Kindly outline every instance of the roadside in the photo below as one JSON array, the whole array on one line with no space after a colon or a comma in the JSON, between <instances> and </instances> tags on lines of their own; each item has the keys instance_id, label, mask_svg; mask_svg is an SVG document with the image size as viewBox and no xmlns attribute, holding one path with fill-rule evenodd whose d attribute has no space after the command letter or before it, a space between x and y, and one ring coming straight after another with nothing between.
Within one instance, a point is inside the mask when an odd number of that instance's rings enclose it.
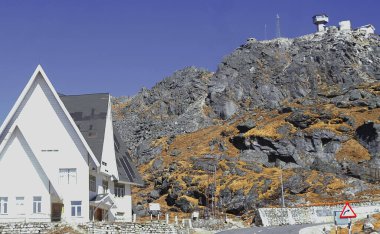
<instances>
[{"instance_id":1,"label":"roadside","mask_svg":"<svg viewBox=\"0 0 380 234\"><path fill-rule=\"evenodd\" d=\"M301 225L294 225L278 226L260 227L256 227L240 229L236 229L219 232L217 233L220 234L296 234L300 233L300 231L306 228L316 226L321 224L303 224Z\"/></svg>"}]
</instances>

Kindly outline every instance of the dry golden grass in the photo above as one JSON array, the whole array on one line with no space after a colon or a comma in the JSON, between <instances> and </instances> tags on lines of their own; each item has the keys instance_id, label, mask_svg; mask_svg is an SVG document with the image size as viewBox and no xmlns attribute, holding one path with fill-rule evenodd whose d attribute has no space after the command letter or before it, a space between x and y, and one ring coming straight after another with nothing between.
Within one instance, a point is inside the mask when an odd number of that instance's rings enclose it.
<instances>
[{"instance_id":1,"label":"dry golden grass","mask_svg":"<svg viewBox=\"0 0 380 234\"><path fill-rule=\"evenodd\" d=\"M83 232L80 232L76 230L75 230L71 227L59 227L61 228L56 228L52 230L48 231L48 234L80 234Z\"/></svg>"},{"instance_id":2,"label":"dry golden grass","mask_svg":"<svg viewBox=\"0 0 380 234\"><path fill-rule=\"evenodd\" d=\"M262 113L263 119L263 120L257 122L257 126L244 134L245 137L255 136L260 137L265 137L275 139L279 139L285 137L279 133L278 132L278 128L283 126L287 126L290 130L291 133L294 133L296 130L293 125L289 124L284 119L290 115L289 113L285 114L279 115L273 118L270 117L269 114L274 114L274 112L270 113Z\"/></svg>"},{"instance_id":3,"label":"dry golden grass","mask_svg":"<svg viewBox=\"0 0 380 234\"><path fill-rule=\"evenodd\" d=\"M333 132L337 135L341 135L343 134L336 129L340 126L342 126L342 124L335 124L325 123L321 121L318 121L318 122L312 125L305 130L307 132L311 132L316 130L320 130L323 129L328 130Z\"/></svg>"},{"instance_id":4,"label":"dry golden grass","mask_svg":"<svg viewBox=\"0 0 380 234\"><path fill-rule=\"evenodd\" d=\"M359 142L354 139L351 139L342 144L341 148L337 153L335 158L339 161L344 161L361 162L366 161L371 159L370 155L367 149L362 146Z\"/></svg>"},{"instance_id":5,"label":"dry golden grass","mask_svg":"<svg viewBox=\"0 0 380 234\"><path fill-rule=\"evenodd\" d=\"M371 224L373 224L375 229L378 230L380 229L380 213L376 213L378 214L373 214L372 216L375 220L376 221Z\"/></svg>"},{"instance_id":6,"label":"dry golden grass","mask_svg":"<svg viewBox=\"0 0 380 234\"><path fill-rule=\"evenodd\" d=\"M174 161L177 165L177 170L171 172L165 171L164 175L172 181L177 181L185 191L187 186L181 177L191 176L199 191L204 193L209 185L214 183L212 175L200 170L194 171L191 157L200 158L207 154L226 155L230 157L237 157L241 152L230 142L230 138L238 135L237 125L249 119L253 119L257 126L244 134L245 137L255 136L276 139L285 137L278 133L278 128L287 124L291 134L299 130L284 120L292 113L279 114L275 111L264 111L257 108L255 116L245 115L236 120L233 124L229 125L222 121L218 121L219 125L208 127L195 132L178 135L169 146L167 142L167 137L160 138L152 142L152 147L161 146L163 150L160 156L163 160L165 169ZM218 170L216 174L217 196L221 190L228 187L234 192L242 189L246 195L254 185L256 185L259 199L276 199L280 189L279 168L264 168L260 174L243 168L248 163L237 161L234 166L247 173L243 176L222 173L230 170L230 162L221 159L218 163ZM332 113L332 119L327 122L317 121L308 128L301 131L313 131L319 129L327 129L337 134L345 134L352 137L353 130L368 119L379 123L380 109L369 110L362 107L356 107L348 109L338 108L329 104L312 107ZM308 204L313 205L333 204L339 202L337 194L342 194L347 185L343 180L332 174L304 170L305 180L311 186L305 193L295 195L304 199ZM345 161L361 162L370 159L368 151L355 140L351 139L344 143L336 156L338 161ZM376 191L371 186L368 190L356 195L357 200L367 200L371 198L380 198L380 190ZM146 195L155 188L152 181L147 188L133 189L134 201L140 201L145 198L138 195L138 191ZM144 178L151 181L155 179L150 170L153 161L145 165L141 165L139 169ZM318 116L312 108L289 102L287 105L302 109L317 120ZM216 144L212 150L209 144L214 138L220 141L228 148L226 152L221 152ZM343 114L352 117L355 121L355 126L349 126L339 117ZM160 203L164 210L169 210L165 200L166 194L156 201ZM285 181L294 174L294 170L283 170L283 177ZM348 127L352 130L348 133L342 133L337 130L341 126ZM263 191L265 178L272 181L267 190ZM181 151L180 155L174 157L169 154L175 149ZM325 176L330 176L334 178L326 185L324 180ZM317 193L315 188L322 189L328 193L322 195ZM194 204L198 203L197 199L185 197ZM285 199L292 198L285 190ZM212 111L205 108L204 112Z\"/></svg>"}]
</instances>

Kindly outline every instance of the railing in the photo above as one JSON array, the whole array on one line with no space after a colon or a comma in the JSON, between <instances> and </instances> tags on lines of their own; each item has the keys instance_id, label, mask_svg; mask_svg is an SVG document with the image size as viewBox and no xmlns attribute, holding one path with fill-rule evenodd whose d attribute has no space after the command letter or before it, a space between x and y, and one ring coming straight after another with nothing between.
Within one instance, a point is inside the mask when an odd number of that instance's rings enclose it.
<instances>
[{"instance_id":1,"label":"railing","mask_svg":"<svg viewBox=\"0 0 380 234\"><path fill-rule=\"evenodd\" d=\"M380 168L374 167L370 167L368 171L368 176L373 179L376 180L380 180Z\"/></svg>"}]
</instances>

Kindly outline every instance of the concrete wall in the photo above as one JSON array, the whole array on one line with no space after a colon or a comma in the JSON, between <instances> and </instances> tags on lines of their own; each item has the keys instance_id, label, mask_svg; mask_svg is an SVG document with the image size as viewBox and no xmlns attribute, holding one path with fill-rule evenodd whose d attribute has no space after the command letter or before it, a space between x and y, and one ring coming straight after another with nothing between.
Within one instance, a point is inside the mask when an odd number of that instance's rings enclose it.
<instances>
[{"instance_id":1,"label":"concrete wall","mask_svg":"<svg viewBox=\"0 0 380 234\"><path fill-rule=\"evenodd\" d=\"M340 212L343 209L344 205L338 205L336 206L314 206L310 207L290 208L260 208L259 212L264 226L284 225L293 224L323 223L334 222L334 218L333 214L335 210ZM357 219L365 218L367 214L371 214L380 212L380 202L366 202L364 203L355 203L351 204L351 206L357 215Z\"/></svg>"}]
</instances>

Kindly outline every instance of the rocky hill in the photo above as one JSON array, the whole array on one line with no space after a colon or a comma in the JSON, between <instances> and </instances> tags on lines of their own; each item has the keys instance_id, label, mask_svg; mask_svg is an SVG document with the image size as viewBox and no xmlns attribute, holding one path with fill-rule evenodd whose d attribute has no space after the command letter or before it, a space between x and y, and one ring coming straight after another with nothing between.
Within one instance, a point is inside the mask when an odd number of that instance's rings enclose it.
<instances>
[{"instance_id":1,"label":"rocky hill","mask_svg":"<svg viewBox=\"0 0 380 234\"><path fill-rule=\"evenodd\" d=\"M203 210L212 204L212 196L219 210L236 215L243 215L251 220L257 207L279 206L281 197L280 174L284 178L285 200L287 206L293 206L347 200L364 200L380 198L380 190L377 182L380 177L380 95L380 37L376 35L365 35L359 32L331 30L323 34L319 33L292 39L283 38L267 41L251 40L224 58L215 73L192 67L178 71L149 90L143 89L135 96L127 98L115 98L113 108L117 127L128 146L131 154L138 164L146 183L145 188L135 188L136 213L146 215L147 202L160 202L164 210L175 212L190 212L195 209Z\"/></svg>"}]
</instances>

